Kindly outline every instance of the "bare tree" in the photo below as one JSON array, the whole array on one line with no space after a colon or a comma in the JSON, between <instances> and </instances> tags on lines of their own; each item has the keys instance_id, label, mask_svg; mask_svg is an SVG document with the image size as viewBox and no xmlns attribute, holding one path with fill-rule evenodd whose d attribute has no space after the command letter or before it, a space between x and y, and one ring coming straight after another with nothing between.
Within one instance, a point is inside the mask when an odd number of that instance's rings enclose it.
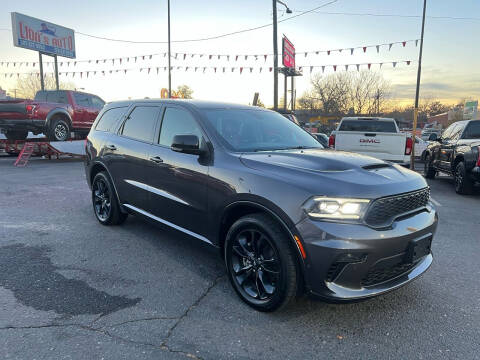
<instances>
[{"instance_id":1,"label":"bare tree","mask_svg":"<svg viewBox=\"0 0 480 360\"><path fill-rule=\"evenodd\" d=\"M299 103L302 108L311 109L317 108L322 110L325 114L344 114L348 113L359 114L377 114L383 112L385 109L389 95L389 85L382 75L378 73L370 71L362 71L360 72L341 72L327 75L317 74L312 80L312 89L304 94L299 100Z\"/></svg>"},{"instance_id":2,"label":"bare tree","mask_svg":"<svg viewBox=\"0 0 480 360\"><path fill-rule=\"evenodd\" d=\"M41 90L41 85L40 78L37 74L33 73L23 75L18 78L16 84L17 92L17 96L29 99L33 99L37 91ZM54 74L47 74L44 79L45 87L46 90L54 90L56 87ZM60 89L69 90L74 90L76 85L72 82L64 82L60 81L59 85Z\"/></svg>"}]
</instances>

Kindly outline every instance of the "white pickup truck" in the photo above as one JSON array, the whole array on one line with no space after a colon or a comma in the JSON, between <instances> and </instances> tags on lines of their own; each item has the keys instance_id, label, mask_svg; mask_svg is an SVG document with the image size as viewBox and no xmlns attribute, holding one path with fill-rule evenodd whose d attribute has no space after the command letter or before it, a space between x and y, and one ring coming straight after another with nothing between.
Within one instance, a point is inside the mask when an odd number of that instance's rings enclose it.
<instances>
[{"instance_id":1,"label":"white pickup truck","mask_svg":"<svg viewBox=\"0 0 480 360\"><path fill-rule=\"evenodd\" d=\"M412 148L412 139L404 133L400 132L394 119L390 118L358 117L344 117L330 137L329 142L329 146L337 150L352 152L370 156L390 162L408 166L410 161L410 156Z\"/></svg>"}]
</instances>

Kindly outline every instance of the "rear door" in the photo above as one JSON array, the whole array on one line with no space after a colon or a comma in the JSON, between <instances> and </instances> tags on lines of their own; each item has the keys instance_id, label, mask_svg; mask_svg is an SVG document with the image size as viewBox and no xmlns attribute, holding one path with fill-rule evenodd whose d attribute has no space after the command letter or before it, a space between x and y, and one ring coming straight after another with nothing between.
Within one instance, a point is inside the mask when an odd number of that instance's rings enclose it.
<instances>
[{"instance_id":1,"label":"rear door","mask_svg":"<svg viewBox=\"0 0 480 360\"><path fill-rule=\"evenodd\" d=\"M203 236L206 234L208 216L207 197L208 165L202 162L198 155L186 154L172 151L170 147L174 136L188 134L197 135L201 141L206 138L194 114L185 108L174 105L167 105L164 109L159 134L157 134L155 143L150 147L149 159L151 159L146 182L149 187L149 202L148 211L157 217L174 225Z\"/></svg>"},{"instance_id":2,"label":"rear door","mask_svg":"<svg viewBox=\"0 0 480 360\"><path fill-rule=\"evenodd\" d=\"M145 183L148 178L148 168L150 164L148 157L149 150L154 138L160 107L145 104L136 104L130 109L128 114L120 125L116 136L111 137L103 146L104 154L108 154L108 167L114 180L115 185L117 189L121 203L135 210L141 209L142 210L147 207L148 193L145 189Z\"/></svg>"},{"instance_id":3,"label":"rear door","mask_svg":"<svg viewBox=\"0 0 480 360\"><path fill-rule=\"evenodd\" d=\"M74 122L73 126L76 128L84 128L89 127L89 117L88 113L90 109L90 99L88 94L77 92L73 92L73 97L75 102L74 111L74 117L73 122Z\"/></svg>"},{"instance_id":4,"label":"rear door","mask_svg":"<svg viewBox=\"0 0 480 360\"><path fill-rule=\"evenodd\" d=\"M385 160L400 160L404 157L406 138L405 134L397 132L397 127L393 121L386 121L374 119L344 119L336 132L335 149L367 154Z\"/></svg>"}]
</instances>

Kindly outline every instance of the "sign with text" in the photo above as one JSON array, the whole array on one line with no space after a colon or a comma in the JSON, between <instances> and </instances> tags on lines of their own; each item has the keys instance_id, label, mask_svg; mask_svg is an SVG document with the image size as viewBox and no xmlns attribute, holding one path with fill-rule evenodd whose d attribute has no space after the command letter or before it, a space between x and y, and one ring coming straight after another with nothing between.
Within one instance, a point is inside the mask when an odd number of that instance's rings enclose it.
<instances>
[{"instance_id":1,"label":"sign with text","mask_svg":"<svg viewBox=\"0 0 480 360\"><path fill-rule=\"evenodd\" d=\"M478 106L478 100L474 101L469 101L465 102L464 109L463 120L474 120L477 118Z\"/></svg>"},{"instance_id":2,"label":"sign with text","mask_svg":"<svg viewBox=\"0 0 480 360\"><path fill-rule=\"evenodd\" d=\"M54 24L35 18L18 13L11 13L12 23L12 29L14 45L15 46L37 51L50 55L56 55L71 58L76 58L75 47L75 43L74 30Z\"/></svg>"},{"instance_id":3,"label":"sign with text","mask_svg":"<svg viewBox=\"0 0 480 360\"><path fill-rule=\"evenodd\" d=\"M293 44L284 36L282 40L282 60L283 66L287 67L288 68L295 68L295 48Z\"/></svg>"}]
</instances>

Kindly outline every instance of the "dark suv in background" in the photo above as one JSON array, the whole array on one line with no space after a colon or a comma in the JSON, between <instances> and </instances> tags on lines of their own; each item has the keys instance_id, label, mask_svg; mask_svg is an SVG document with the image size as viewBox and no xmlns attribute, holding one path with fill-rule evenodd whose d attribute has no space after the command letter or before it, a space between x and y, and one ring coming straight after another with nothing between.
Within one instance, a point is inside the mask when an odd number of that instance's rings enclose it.
<instances>
[{"instance_id":1,"label":"dark suv in background","mask_svg":"<svg viewBox=\"0 0 480 360\"><path fill-rule=\"evenodd\" d=\"M261 311L272 311L281 307L303 291L328 299L339 301L371 297L397 288L416 278L428 269L432 262L431 243L437 224L437 216L429 198L429 189L423 177L399 166L361 155L326 150L308 133L278 113L253 107L209 102L170 100L141 100L109 103L99 115L86 141L86 177L91 188L94 213L101 225L113 225L123 223L129 214L137 215L179 231L220 249L233 288L245 303Z\"/></svg>"},{"instance_id":2,"label":"dark suv in background","mask_svg":"<svg viewBox=\"0 0 480 360\"><path fill-rule=\"evenodd\" d=\"M436 173L440 171L453 175L456 192L460 194L469 194L473 191L475 182L480 182L480 120L468 120L452 123L438 139L437 134L431 134L429 140L433 141L425 151L424 173L427 178L431 179L435 178Z\"/></svg>"}]
</instances>

